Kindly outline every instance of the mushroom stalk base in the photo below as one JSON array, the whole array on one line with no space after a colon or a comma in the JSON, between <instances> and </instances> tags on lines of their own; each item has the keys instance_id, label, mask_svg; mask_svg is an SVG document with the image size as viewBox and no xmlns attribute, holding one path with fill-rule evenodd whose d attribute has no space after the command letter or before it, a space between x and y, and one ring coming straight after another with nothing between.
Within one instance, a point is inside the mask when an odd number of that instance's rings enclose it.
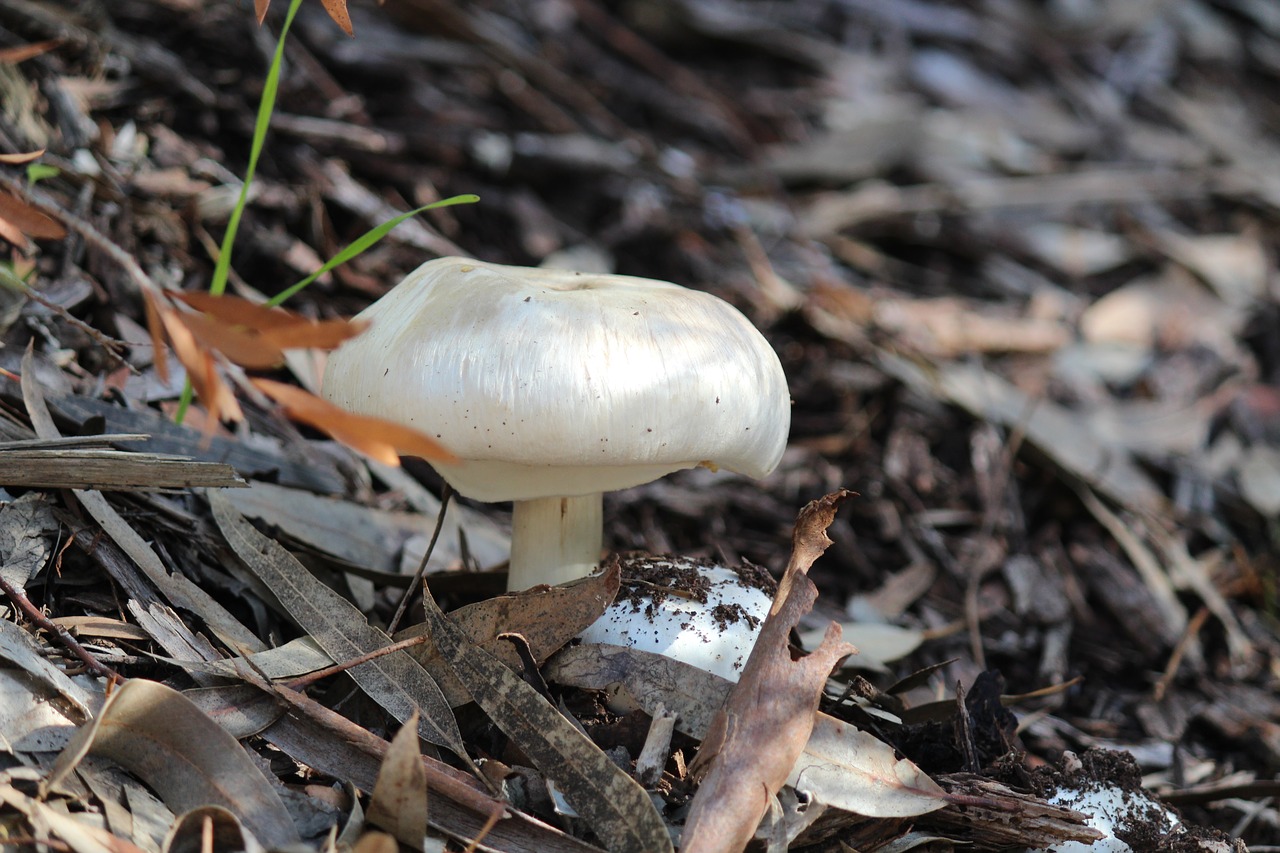
<instances>
[{"instance_id":1,"label":"mushroom stalk base","mask_svg":"<svg viewBox=\"0 0 1280 853\"><path fill-rule=\"evenodd\" d=\"M508 587L510 591L522 590L539 584L557 584L587 576L598 567L602 545L603 525L602 492L583 496L542 498L513 503L512 542Z\"/></svg>"}]
</instances>

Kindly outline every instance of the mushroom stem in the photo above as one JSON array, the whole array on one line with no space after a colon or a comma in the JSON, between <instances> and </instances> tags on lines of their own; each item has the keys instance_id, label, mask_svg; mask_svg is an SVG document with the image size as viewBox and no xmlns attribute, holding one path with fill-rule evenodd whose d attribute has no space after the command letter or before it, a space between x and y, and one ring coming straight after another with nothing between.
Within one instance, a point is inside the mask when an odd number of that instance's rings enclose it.
<instances>
[{"instance_id":1,"label":"mushroom stem","mask_svg":"<svg viewBox=\"0 0 1280 853\"><path fill-rule=\"evenodd\" d=\"M507 589L512 591L525 589L540 584L557 584L587 576L593 572L599 564L603 535L602 492L582 496L541 498L514 502L513 506L511 555Z\"/></svg>"}]
</instances>

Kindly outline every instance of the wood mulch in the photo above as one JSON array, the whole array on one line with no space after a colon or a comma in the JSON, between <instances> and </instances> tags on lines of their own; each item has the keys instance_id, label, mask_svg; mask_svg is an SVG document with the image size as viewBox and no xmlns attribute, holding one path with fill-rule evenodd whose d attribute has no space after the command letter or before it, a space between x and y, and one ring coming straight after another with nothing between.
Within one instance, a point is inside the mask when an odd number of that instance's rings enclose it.
<instances>
[{"instance_id":1,"label":"wood mulch","mask_svg":"<svg viewBox=\"0 0 1280 853\"><path fill-rule=\"evenodd\" d=\"M1031 847L1072 823L1047 803L1059 784L1145 790L1178 809L1192 833L1133 828L1132 849L1280 849L1280 641L1276 631L1280 522L1280 104L1280 14L1255 0L1151 0L1147 2L724 0L352 3L353 39L307 0L288 38L279 100L233 254L230 292L256 301L284 290L376 224L436 199L474 192L482 201L422 213L287 303L316 319L353 315L426 259L447 255L643 275L709 291L738 306L770 339L786 368L794 404L790 446L779 468L761 482L698 468L605 498L607 546L783 570L800 507L841 487L854 491L827 532L835 543L812 567L819 602L792 638L812 649L832 619L860 649L829 681L822 710L874 734L951 793L940 811L861 817L785 788L771 849L876 850ZM0 843L53 839L73 850L101 849L105 832L158 851L169 829L198 844L203 816L173 822L224 774L255 773L263 788L233 792L211 827L315 846L353 843L367 822L397 833L375 788L404 749L395 712L353 674L304 675L373 650L352 639L346 655L296 639L317 632L245 552L305 566L319 582L295 606L340 593L314 617L329 627L363 613L381 636L422 558L439 506L441 479L420 460L387 469L288 419L249 392L242 424L173 423L184 374L159 372L138 276L168 290L205 290L247 164L258 103L287 3L277 0L261 28L247 5L184 0L0 2L0 155L45 150L34 184L19 163L0 167L0 607ZM440 687L459 728L423 740L464 745L489 788L455 757L429 763L423 828L454 850L481 834L487 849L589 850L609 822L546 780L517 737L501 735L445 676ZM593 692L537 676L545 657L574 636L536 625L582 604L584 592L524 613L528 647L501 653L619 763L636 761L653 720L608 711ZM504 507L456 504L428 566L430 589L446 611L483 601L503 590ZM139 718L118 710L121 732L146 731L146 708L163 710L154 741L125 739L46 784L117 678L127 680ZM678 828L695 785L684 772L698 739L678 728L652 789L665 823ZM109 762L137 749L203 763L179 792ZM194 752L191 738L214 718L249 748ZM295 352L273 378L316 390L318 358ZM496 786L517 818L486 825ZM294 835L254 810L286 808ZM264 681L290 684L263 705Z\"/></svg>"}]
</instances>

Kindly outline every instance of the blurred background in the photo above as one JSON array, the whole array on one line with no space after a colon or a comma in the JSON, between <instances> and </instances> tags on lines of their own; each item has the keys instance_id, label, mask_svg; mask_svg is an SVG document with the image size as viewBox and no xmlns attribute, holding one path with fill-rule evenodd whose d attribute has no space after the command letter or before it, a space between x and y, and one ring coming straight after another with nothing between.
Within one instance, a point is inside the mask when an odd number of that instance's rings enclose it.
<instances>
[{"instance_id":1,"label":"blurred background","mask_svg":"<svg viewBox=\"0 0 1280 853\"><path fill-rule=\"evenodd\" d=\"M882 688L928 665L938 668L902 694L921 704L998 669L1008 695L1061 686L1018 704L1021 742L1036 761L1094 745L1130 749L1156 790L1182 794L1194 817L1262 845L1280 843L1280 812L1258 794L1280 766L1276 576L1280 502L1280 315L1275 259L1280 208L1280 6L1270 0L899 0L391 1L350 3L351 38L314 2L304 2L287 44L277 106L234 254L231 292L272 296L379 222L442 197L475 192L481 202L424 213L290 300L288 307L319 318L356 313L427 258L454 253L496 262L607 271L664 279L715 293L741 308L775 344L794 397L792 443L780 469L760 484L698 469L608 498L608 546L724 557L782 570L796 510L838 486L859 492L830 531L837 544L812 571L822 593L813 624L839 619L865 651L849 665ZM258 102L287 4L277 0L260 28L248 3L187 0L0 3L0 152L46 151L36 186L112 239L167 288L204 289L248 160ZM172 412L182 376L162 382L150 360L139 294L120 271L77 239L15 246L2 263L40 297L0 287L0 366L14 372L29 340L73 395ZM355 480L336 450L300 485L388 513L412 507L403 490ZM279 454L291 436L253 407L237 439ZM316 364L293 361L281 377L315 388ZM99 337L121 342L136 372L121 372ZM430 490L440 482L425 464L409 467Z\"/></svg>"}]
</instances>

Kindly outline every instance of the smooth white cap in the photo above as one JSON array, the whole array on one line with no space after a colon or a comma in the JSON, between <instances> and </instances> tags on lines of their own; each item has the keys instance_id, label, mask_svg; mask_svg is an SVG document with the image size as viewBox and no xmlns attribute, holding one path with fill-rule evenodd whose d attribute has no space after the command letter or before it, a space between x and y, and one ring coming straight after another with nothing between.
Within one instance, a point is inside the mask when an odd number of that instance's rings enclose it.
<instances>
[{"instance_id":1,"label":"smooth white cap","mask_svg":"<svg viewBox=\"0 0 1280 853\"><path fill-rule=\"evenodd\" d=\"M523 500L594 493L631 487L704 462L755 478L774 470L785 448L790 422L789 394L780 361L760 332L735 308L714 296L666 282L634 277L495 265L462 258L441 258L424 264L358 316L373 326L330 355L323 383L324 397L350 411L393 419L436 437L465 464L435 466L459 493L481 501Z\"/></svg>"}]
</instances>

